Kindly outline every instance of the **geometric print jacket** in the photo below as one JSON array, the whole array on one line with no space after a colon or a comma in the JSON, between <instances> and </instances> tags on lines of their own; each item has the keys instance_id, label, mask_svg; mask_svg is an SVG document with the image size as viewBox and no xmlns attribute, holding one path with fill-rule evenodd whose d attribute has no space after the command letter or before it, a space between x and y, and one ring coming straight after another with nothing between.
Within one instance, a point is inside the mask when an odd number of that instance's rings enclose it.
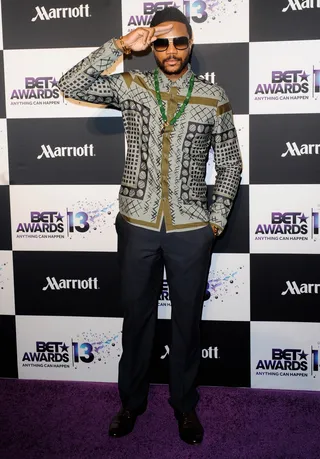
<instances>
[{"instance_id":1,"label":"geometric print jacket","mask_svg":"<svg viewBox=\"0 0 320 459\"><path fill-rule=\"evenodd\" d=\"M180 118L172 125L166 127L162 133L163 122L157 101L154 85L153 72L132 71L110 75L103 75L104 70L111 68L122 54L112 39L93 52L63 75L58 84L66 97L95 104L104 104L121 109L127 145L126 159L119 194L119 211L126 220L134 225L159 231L164 217L167 232L184 231L203 227L210 222L218 227L218 235L224 230L240 181L242 163L237 134L234 126L232 110L225 92L220 86L210 83L195 75L194 86L189 102ZM169 80L159 68L159 81L161 97L169 120L174 116L186 97L190 78L193 73L189 63L187 72L175 81ZM216 176L211 207L207 205L206 165L210 148L213 146Z\"/></svg>"}]
</instances>

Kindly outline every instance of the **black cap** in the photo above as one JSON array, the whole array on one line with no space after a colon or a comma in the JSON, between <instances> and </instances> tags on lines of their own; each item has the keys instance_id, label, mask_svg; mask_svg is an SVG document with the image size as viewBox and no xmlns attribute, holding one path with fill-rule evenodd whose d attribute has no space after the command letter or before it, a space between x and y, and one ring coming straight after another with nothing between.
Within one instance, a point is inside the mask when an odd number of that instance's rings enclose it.
<instances>
[{"instance_id":1,"label":"black cap","mask_svg":"<svg viewBox=\"0 0 320 459\"><path fill-rule=\"evenodd\" d=\"M192 36L192 29L190 24L187 18L178 8L174 7L167 7L162 10L155 13L150 24L150 27L154 27L164 22L168 22L173 21L182 23L186 25L188 33L190 39Z\"/></svg>"}]
</instances>

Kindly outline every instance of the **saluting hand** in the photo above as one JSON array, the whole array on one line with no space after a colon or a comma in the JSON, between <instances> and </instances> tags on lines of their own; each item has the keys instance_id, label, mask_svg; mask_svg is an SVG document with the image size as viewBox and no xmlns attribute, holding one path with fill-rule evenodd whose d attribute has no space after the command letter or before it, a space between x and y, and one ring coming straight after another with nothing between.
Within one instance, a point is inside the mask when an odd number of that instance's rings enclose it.
<instances>
[{"instance_id":1,"label":"saluting hand","mask_svg":"<svg viewBox=\"0 0 320 459\"><path fill-rule=\"evenodd\" d=\"M133 51L141 51L146 49L156 40L159 35L165 34L171 31L173 24L170 24L166 26L159 26L147 28L139 27L135 29L126 35L122 39L125 46ZM117 40L117 44L119 48L122 48L120 40Z\"/></svg>"}]
</instances>

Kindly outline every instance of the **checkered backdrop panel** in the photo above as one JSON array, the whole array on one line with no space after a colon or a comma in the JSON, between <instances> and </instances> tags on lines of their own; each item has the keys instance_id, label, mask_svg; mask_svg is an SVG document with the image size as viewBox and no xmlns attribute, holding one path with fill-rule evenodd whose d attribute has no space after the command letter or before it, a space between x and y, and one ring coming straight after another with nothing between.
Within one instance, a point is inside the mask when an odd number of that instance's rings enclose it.
<instances>
[{"instance_id":1,"label":"checkered backdrop panel","mask_svg":"<svg viewBox=\"0 0 320 459\"><path fill-rule=\"evenodd\" d=\"M319 130L320 114L320 0L238 0L145 2L141 0L56 0L0 0L0 335L6 340L7 350L0 377L103 381L116 381L121 348L122 309L119 303L119 274L117 270L117 243L114 222L118 209L117 198L126 152L121 113L112 109L64 100L55 83L64 72L108 39L122 35L138 26L148 26L154 13L166 6L178 6L189 19L194 32L193 70L209 81L223 86L230 98L241 147L244 167L240 189L225 232L215 243L204 301L202 321L202 359L199 377L199 384L320 390L319 350L320 342L319 310L320 280L317 267L320 262L319 222L320 202L320 141ZM151 365L152 383L168 382L171 304L165 271L159 302L157 330ZM155 65L151 51L121 58L108 73L134 69L149 70ZM214 154L210 150L207 168L208 197L211 193L215 177ZM32 231L41 213L46 220L46 232Z\"/></svg>"}]
</instances>

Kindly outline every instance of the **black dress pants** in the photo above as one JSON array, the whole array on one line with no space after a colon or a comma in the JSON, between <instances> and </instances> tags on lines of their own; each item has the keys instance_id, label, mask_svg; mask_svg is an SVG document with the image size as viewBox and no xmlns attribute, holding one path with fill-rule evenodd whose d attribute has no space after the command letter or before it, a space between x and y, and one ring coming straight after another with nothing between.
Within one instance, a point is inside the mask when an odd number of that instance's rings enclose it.
<instances>
[{"instance_id":1,"label":"black dress pants","mask_svg":"<svg viewBox=\"0 0 320 459\"><path fill-rule=\"evenodd\" d=\"M121 302L124 308L124 315L122 339L123 352L119 364L118 388L122 404L127 408L133 410L146 406L149 387L149 367L156 325L158 301L162 287L164 265L166 270L172 308L171 328L172 338L169 357L170 361L169 403L173 408L183 412L188 412L196 406L199 398L195 383L201 358L200 327L205 289L211 256L211 250L214 237L210 224L200 229L174 233L167 233L163 224L160 232L138 227L127 222L119 213L116 219L116 228L118 235L118 250L121 278Z\"/></svg>"}]
</instances>

